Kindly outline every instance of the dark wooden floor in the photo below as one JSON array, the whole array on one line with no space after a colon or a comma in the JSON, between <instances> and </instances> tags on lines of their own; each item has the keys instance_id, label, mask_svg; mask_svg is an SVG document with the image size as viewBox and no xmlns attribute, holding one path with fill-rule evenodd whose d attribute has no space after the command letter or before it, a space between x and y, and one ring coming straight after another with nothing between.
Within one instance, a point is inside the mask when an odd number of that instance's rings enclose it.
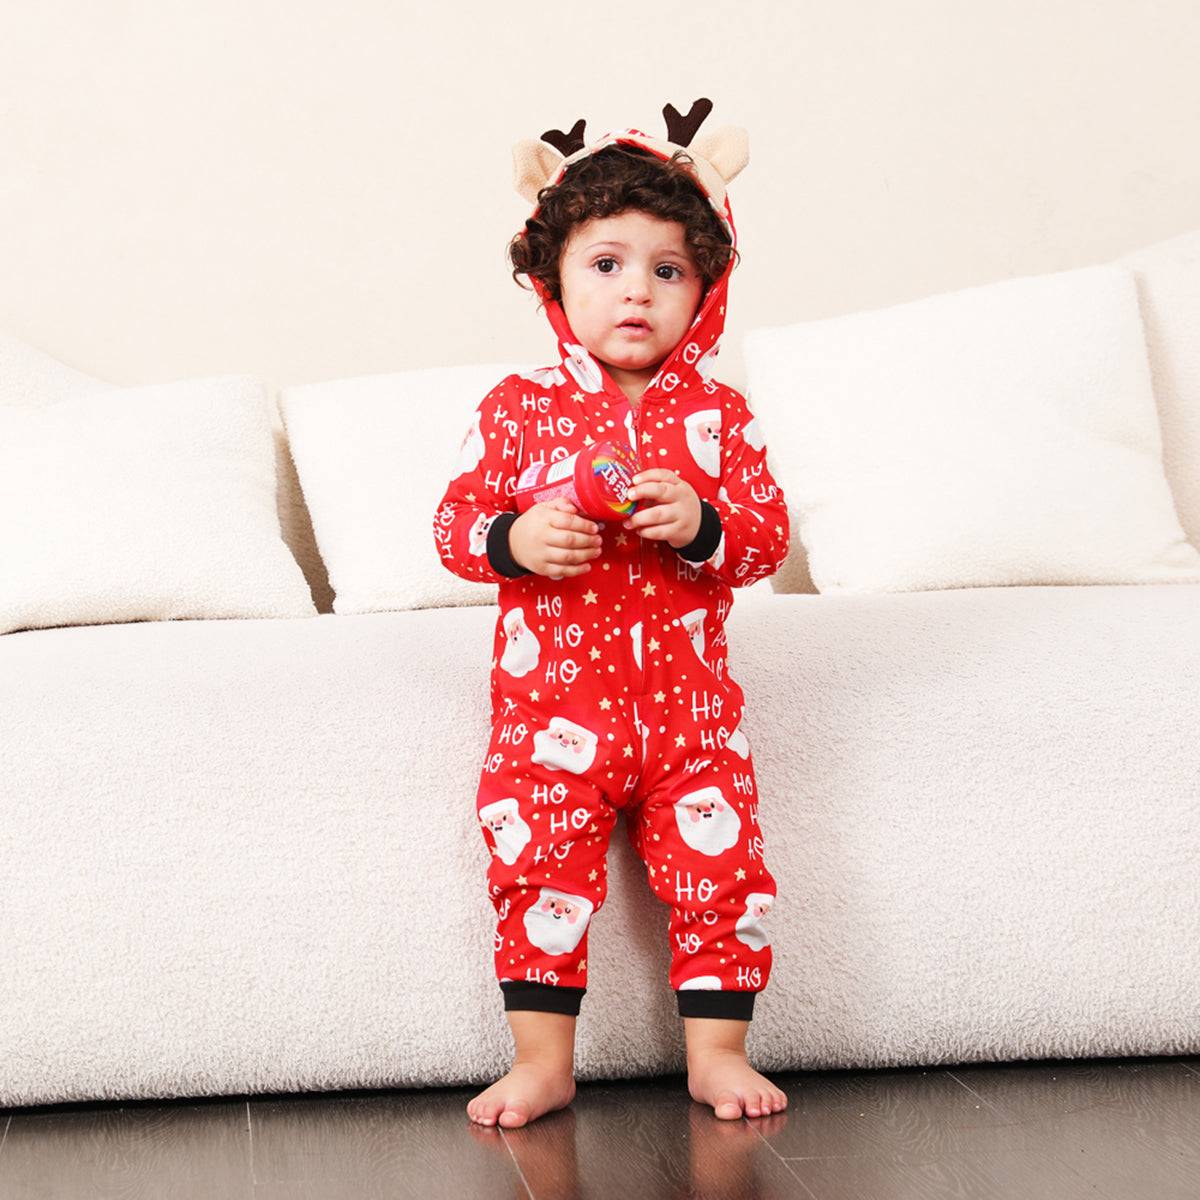
<instances>
[{"instance_id":1,"label":"dark wooden floor","mask_svg":"<svg viewBox=\"0 0 1200 1200\"><path fill-rule=\"evenodd\" d=\"M775 1197L827 1200L907 1200L920 1197L1128 1200L1200 1198L1200 1057L1027 1062L932 1069L808 1072L773 1076L789 1097L789 1109L772 1117L726 1122L689 1098L682 1075L634 1083L582 1084L571 1107L516 1131L479 1127L465 1115L465 1103L479 1088L64 1105L0 1110L0 1196L5 1200L108 1198L317 1198L321 1200L531 1198L770 1200Z\"/></svg>"}]
</instances>

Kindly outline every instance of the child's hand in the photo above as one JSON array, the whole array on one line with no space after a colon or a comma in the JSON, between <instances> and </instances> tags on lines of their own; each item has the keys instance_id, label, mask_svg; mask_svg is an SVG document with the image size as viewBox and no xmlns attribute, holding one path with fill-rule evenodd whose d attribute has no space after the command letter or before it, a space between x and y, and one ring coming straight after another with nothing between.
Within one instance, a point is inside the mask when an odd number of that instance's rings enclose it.
<instances>
[{"instance_id":1,"label":"child's hand","mask_svg":"<svg viewBox=\"0 0 1200 1200\"><path fill-rule=\"evenodd\" d=\"M693 487L670 470L657 468L640 472L633 477L634 486L626 494L639 502L639 509L622 524L625 529L634 529L641 537L666 541L674 550L687 545L698 535L701 521L700 498Z\"/></svg>"},{"instance_id":2,"label":"child's hand","mask_svg":"<svg viewBox=\"0 0 1200 1200\"><path fill-rule=\"evenodd\" d=\"M589 559L601 554L602 546L598 523L578 514L577 509L569 500L559 497L552 501L535 504L513 522L509 530L509 549L514 560L521 566L537 574L556 579L577 575L590 570Z\"/></svg>"}]
</instances>

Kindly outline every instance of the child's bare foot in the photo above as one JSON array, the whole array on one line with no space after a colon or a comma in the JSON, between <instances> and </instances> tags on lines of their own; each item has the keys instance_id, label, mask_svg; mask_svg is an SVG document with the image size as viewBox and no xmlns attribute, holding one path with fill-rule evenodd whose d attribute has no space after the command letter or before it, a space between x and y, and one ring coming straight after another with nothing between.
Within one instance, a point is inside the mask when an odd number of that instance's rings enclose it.
<instances>
[{"instance_id":1,"label":"child's bare foot","mask_svg":"<svg viewBox=\"0 0 1200 1200\"><path fill-rule=\"evenodd\" d=\"M711 1050L688 1059L688 1091L695 1101L712 1105L716 1116L721 1119L738 1119L744 1114L749 1117L765 1116L786 1109L787 1097L783 1092L750 1066L744 1054L734 1050Z\"/></svg>"},{"instance_id":2,"label":"child's bare foot","mask_svg":"<svg viewBox=\"0 0 1200 1200\"><path fill-rule=\"evenodd\" d=\"M541 1063L528 1061L515 1063L508 1073L471 1100L466 1107L472 1121L485 1125L498 1124L506 1128L522 1126L547 1112L562 1108L571 1103L575 1095L575 1082L572 1074Z\"/></svg>"}]
</instances>

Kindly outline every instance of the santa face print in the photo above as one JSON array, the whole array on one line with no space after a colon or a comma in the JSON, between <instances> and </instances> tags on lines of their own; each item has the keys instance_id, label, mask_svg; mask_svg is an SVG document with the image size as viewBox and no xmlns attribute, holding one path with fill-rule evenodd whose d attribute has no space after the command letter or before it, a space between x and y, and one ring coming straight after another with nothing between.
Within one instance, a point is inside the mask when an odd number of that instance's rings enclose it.
<instances>
[{"instance_id":1,"label":"santa face print","mask_svg":"<svg viewBox=\"0 0 1200 1200\"><path fill-rule=\"evenodd\" d=\"M563 385L566 381L566 377L560 367L542 367L526 373L518 373L522 378L546 388Z\"/></svg>"},{"instance_id":2,"label":"santa face print","mask_svg":"<svg viewBox=\"0 0 1200 1200\"><path fill-rule=\"evenodd\" d=\"M572 331L589 352L607 368L614 382L623 389L636 389L638 395L688 331L697 314L704 288L703 278L694 265L684 225L634 208L608 217L589 219L574 226L559 259L562 307ZM642 330L632 330L625 324L632 319L643 323Z\"/></svg>"},{"instance_id":3,"label":"santa face print","mask_svg":"<svg viewBox=\"0 0 1200 1200\"><path fill-rule=\"evenodd\" d=\"M582 774L592 766L596 756L598 738L595 733L561 717L553 717L546 729L536 731L534 735L535 750L531 758L531 762L545 765L551 769L568 771L574 774Z\"/></svg>"},{"instance_id":4,"label":"santa face print","mask_svg":"<svg viewBox=\"0 0 1200 1200\"><path fill-rule=\"evenodd\" d=\"M482 555L486 553L487 538L488 532L498 514L491 514L481 513L469 531L469 552L473 555Z\"/></svg>"},{"instance_id":5,"label":"santa face print","mask_svg":"<svg viewBox=\"0 0 1200 1200\"><path fill-rule=\"evenodd\" d=\"M719 788L708 786L682 796L674 805L677 827L684 841L690 848L706 855L715 857L736 845L742 825L736 811L725 799Z\"/></svg>"},{"instance_id":6,"label":"santa face print","mask_svg":"<svg viewBox=\"0 0 1200 1200\"><path fill-rule=\"evenodd\" d=\"M748 758L750 753L750 748L748 740L741 727L741 720L729 736L726 742L728 748L744 760Z\"/></svg>"},{"instance_id":7,"label":"santa face print","mask_svg":"<svg viewBox=\"0 0 1200 1200\"><path fill-rule=\"evenodd\" d=\"M746 898L746 912L738 919L735 929L735 936L752 950L761 950L770 944L769 939L760 924L773 907L775 896L765 893L749 893Z\"/></svg>"},{"instance_id":8,"label":"santa face print","mask_svg":"<svg viewBox=\"0 0 1200 1200\"><path fill-rule=\"evenodd\" d=\"M757 418L754 417L743 426L742 435L747 444L753 449L757 451L763 450L765 443Z\"/></svg>"},{"instance_id":9,"label":"santa face print","mask_svg":"<svg viewBox=\"0 0 1200 1200\"><path fill-rule=\"evenodd\" d=\"M678 619L678 623L682 625L688 634L692 647L700 661L704 662L705 643L704 622L707 612L706 608L701 607L692 610Z\"/></svg>"},{"instance_id":10,"label":"santa face print","mask_svg":"<svg viewBox=\"0 0 1200 1200\"><path fill-rule=\"evenodd\" d=\"M720 447L721 413L719 408L698 411L684 418L684 423L688 449L698 466L713 478L720 478Z\"/></svg>"},{"instance_id":11,"label":"santa face print","mask_svg":"<svg viewBox=\"0 0 1200 1200\"><path fill-rule=\"evenodd\" d=\"M477 411L471 426L464 435L460 448L455 471L456 476L474 471L483 457L486 448L481 430L480 417Z\"/></svg>"},{"instance_id":12,"label":"santa face print","mask_svg":"<svg viewBox=\"0 0 1200 1200\"><path fill-rule=\"evenodd\" d=\"M526 910L524 919L526 934L532 944L548 954L559 955L572 953L578 946L588 925L593 909L591 902L584 897L549 887L542 887L535 902Z\"/></svg>"},{"instance_id":13,"label":"santa face print","mask_svg":"<svg viewBox=\"0 0 1200 1200\"><path fill-rule=\"evenodd\" d=\"M722 990L722 984L720 978L714 975L699 975L682 981L679 985L679 990Z\"/></svg>"},{"instance_id":14,"label":"santa face print","mask_svg":"<svg viewBox=\"0 0 1200 1200\"><path fill-rule=\"evenodd\" d=\"M529 825L520 814L517 798L507 797L479 808L479 819L484 828L491 831L495 840L498 857L509 866L515 863L521 852L531 839L532 833Z\"/></svg>"},{"instance_id":15,"label":"santa face print","mask_svg":"<svg viewBox=\"0 0 1200 1200\"><path fill-rule=\"evenodd\" d=\"M570 355L563 363L581 389L590 393L600 391L604 385L599 367L585 346L572 343L564 343Z\"/></svg>"},{"instance_id":16,"label":"santa face print","mask_svg":"<svg viewBox=\"0 0 1200 1200\"><path fill-rule=\"evenodd\" d=\"M539 659L540 651L540 643L531 629L525 624L523 607L514 607L505 614L504 625L506 645L499 664L501 669L516 677L523 676L536 667Z\"/></svg>"},{"instance_id":17,"label":"santa face print","mask_svg":"<svg viewBox=\"0 0 1200 1200\"><path fill-rule=\"evenodd\" d=\"M715 361L719 351L720 343L718 339L696 362L695 367L696 371L706 382L711 379L715 370Z\"/></svg>"}]
</instances>

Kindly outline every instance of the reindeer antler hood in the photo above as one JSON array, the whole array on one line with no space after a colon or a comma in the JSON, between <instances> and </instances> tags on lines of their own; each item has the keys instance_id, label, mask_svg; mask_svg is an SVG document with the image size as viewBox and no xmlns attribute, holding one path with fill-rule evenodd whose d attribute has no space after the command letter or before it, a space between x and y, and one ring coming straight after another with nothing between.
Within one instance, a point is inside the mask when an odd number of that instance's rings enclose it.
<instances>
[{"instance_id":1,"label":"reindeer antler hood","mask_svg":"<svg viewBox=\"0 0 1200 1200\"><path fill-rule=\"evenodd\" d=\"M608 133L586 146L583 139L585 120L581 117L568 133L548 129L539 140L524 139L513 145L514 181L517 192L534 205L530 220L541 210L536 200L541 189L558 182L573 163L609 145L621 143L643 147L665 161L682 148L695 162L688 169L736 247L736 234L726 186L748 163L748 133L741 127L727 125L696 139L697 129L713 107L710 99L698 98L685 118L670 103L662 110L667 127L667 139L655 138L633 127ZM732 254L723 274L711 284L688 331L664 362L642 395L673 394L677 389L702 387L709 376L724 328L728 282L736 261ZM530 277L558 340L563 363L584 390L623 395L602 365L591 356L572 331L561 303L552 299L541 279Z\"/></svg>"}]
</instances>

